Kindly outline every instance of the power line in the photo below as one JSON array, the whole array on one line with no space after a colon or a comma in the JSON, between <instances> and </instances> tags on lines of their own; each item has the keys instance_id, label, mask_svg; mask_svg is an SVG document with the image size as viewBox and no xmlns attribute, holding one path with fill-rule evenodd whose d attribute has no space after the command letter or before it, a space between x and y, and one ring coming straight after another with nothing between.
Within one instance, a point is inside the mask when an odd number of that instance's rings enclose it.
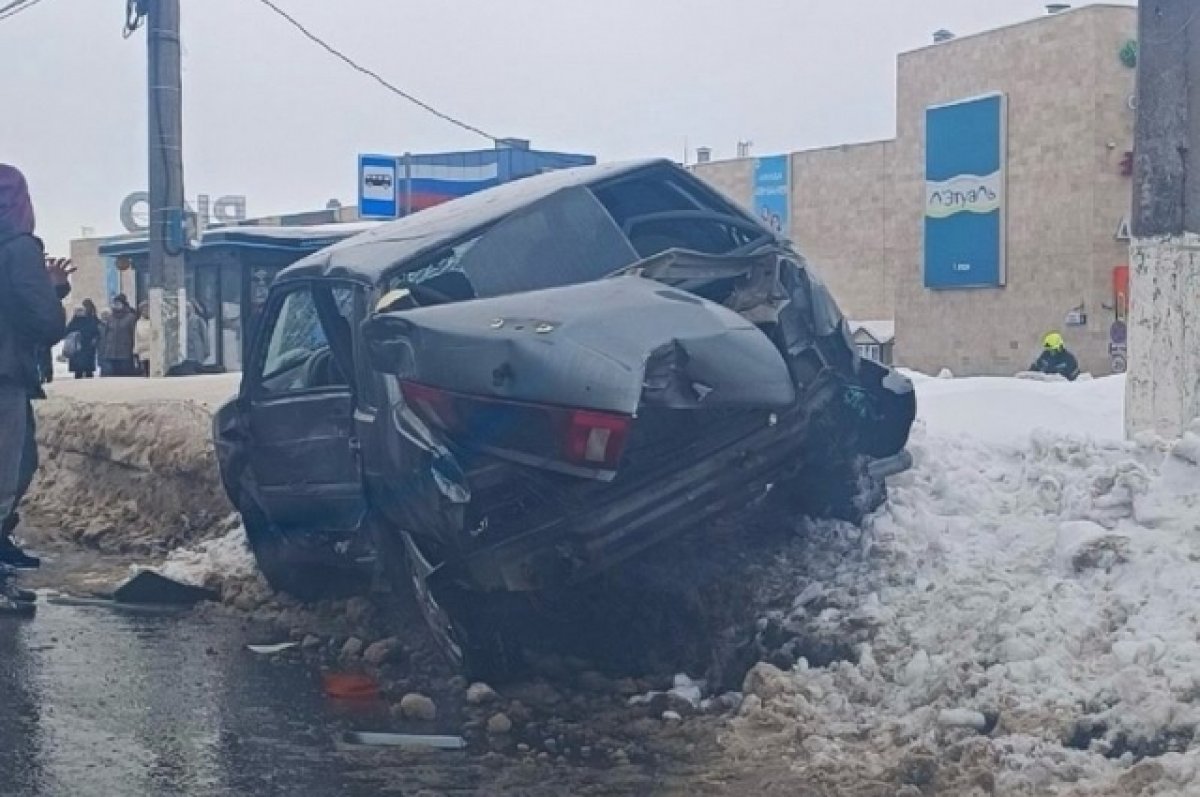
<instances>
[{"instance_id":1,"label":"power line","mask_svg":"<svg viewBox=\"0 0 1200 797\"><path fill-rule=\"evenodd\" d=\"M270 0L260 0L264 5L283 18L310 40L357 71L371 78L392 92L439 118L454 125L495 142L500 139L476 127L451 116L406 92L388 81L374 71L362 66L312 33L297 20Z\"/></svg>"},{"instance_id":2,"label":"power line","mask_svg":"<svg viewBox=\"0 0 1200 797\"><path fill-rule=\"evenodd\" d=\"M15 2L10 3L0 9L0 21L7 19L31 8L43 1L41 0L15 0Z\"/></svg>"},{"instance_id":3,"label":"power line","mask_svg":"<svg viewBox=\"0 0 1200 797\"><path fill-rule=\"evenodd\" d=\"M28 0L14 0L0 7L0 14L4 14L30 1Z\"/></svg>"}]
</instances>

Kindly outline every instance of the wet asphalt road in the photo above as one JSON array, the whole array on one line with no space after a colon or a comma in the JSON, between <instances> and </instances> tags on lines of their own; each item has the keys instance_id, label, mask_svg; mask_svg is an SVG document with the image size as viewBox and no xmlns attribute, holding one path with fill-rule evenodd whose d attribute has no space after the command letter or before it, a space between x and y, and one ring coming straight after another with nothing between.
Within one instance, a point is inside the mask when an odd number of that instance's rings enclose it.
<instances>
[{"instance_id":1,"label":"wet asphalt road","mask_svg":"<svg viewBox=\"0 0 1200 797\"><path fill-rule=\"evenodd\" d=\"M193 615L127 614L101 608L56 605L43 601L35 620L0 619L0 794L15 797L78 797L122 795L377 795L381 790L351 779L352 768L334 750L337 729L314 674L300 661L257 656L243 649L246 642L271 641L232 618Z\"/></svg>"}]
</instances>

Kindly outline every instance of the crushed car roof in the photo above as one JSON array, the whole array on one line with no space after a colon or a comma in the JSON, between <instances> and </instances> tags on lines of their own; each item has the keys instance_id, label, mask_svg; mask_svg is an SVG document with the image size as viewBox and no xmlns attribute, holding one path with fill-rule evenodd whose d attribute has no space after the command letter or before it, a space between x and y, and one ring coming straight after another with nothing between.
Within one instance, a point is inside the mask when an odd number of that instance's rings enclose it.
<instances>
[{"instance_id":1,"label":"crushed car roof","mask_svg":"<svg viewBox=\"0 0 1200 797\"><path fill-rule=\"evenodd\" d=\"M276 282L317 278L340 278L376 284L397 264L455 241L475 230L486 227L523 208L565 189L588 185L653 167L671 164L667 159L656 159L558 170L518 180L427 209L347 239L297 261L278 275Z\"/></svg>"}]
</instances>

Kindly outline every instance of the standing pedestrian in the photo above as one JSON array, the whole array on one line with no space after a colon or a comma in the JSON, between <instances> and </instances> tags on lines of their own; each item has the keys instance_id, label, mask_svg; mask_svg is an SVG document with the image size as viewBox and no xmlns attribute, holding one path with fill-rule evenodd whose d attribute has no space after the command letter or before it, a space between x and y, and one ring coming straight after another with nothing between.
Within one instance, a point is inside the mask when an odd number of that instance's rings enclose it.
<instances>
[{"instance_id":1,"label":"standing pedestrian","mask_svg":"<svg viewBox=\"0 0 1200 797\"><path fill-rule=\"evenodd\" d=\"M131 308L124 294L119 294L112 299L110 317L106 327L99 355L105 364L104 376L129 376L134 374L133 362L137 316Z\"/></svg>"},{"instance_id":2,"label":"standing pedestrian","mask_svg":"<svg viewBox=\"0 0 1200 797\"><path fill-rule=\"evenodd\" d=\"M100 312L99 321L99 329L100 333L97 343L97 363L99 376L103 378L112 374L108 372L107 364L102 355L106 347L106 341L109 324L111 320L111 314L110 310L106 309Z\"/></svg>"},{"instance_id":3,"label":"standing pedestrian","mask_svg":"<svg viewBox=\"0 0 1200 797\"><path fill-rule=\"evenodd\" d=\"M43 385L52 383L54 378L54 356L51 347L40 347L37 352L37 358L40 381Z\"/></svg>"},{"instance_id":4,"label":"standing pedestrian","mask_svg":"<svg viewBox=\"0 0 1200 797\"><path fill-rule=\"evenodd\" d=\"M74 335L73 350L68 357L68 366L76 379L91 378L95 376L98 344L101 336L101 327L94 302L90 299L85 299L80 307L76 309L75 314L67 328L67 336L69 341Z\"/></svg>"},{"instance_id":5,"label":"standing pedestrian","mask_svg":"<svg viewBox=\"0 0 1200 797\"><path fill-rule=\"evenodd\" d=\"M41 241L33 235L36 221L25 178L15 167L0 164L0 564L16 567L37 567L41 561L21 550L10 537L20 520L16 511L37 469L37 457L34 417L30 399L43 397L37 360L38 350L52 348L65 334L65 318L61 301L69 291L69 276L72 270L67 261L46 261ZM26 596L5 581L0 586L0 611L31 613L32 605L19 599Z\"/></svg>"},{"instance_id":6,"label":"standing pedestrian","mask_svg":"<svg viewBox=\"0 0 1200 797\"><path fill-rule=\"evenodd\" d=\"M189 301L187 305L187 327L188 331L186 360L195 362L199 366L205 365L209 357L209 344L207 315L202 305L194 301Z\"/></svg>"},{"instance_id":7,"label":"standing pedestrian","mask_svg":"<svg viewBox=\"0 0 1200 797\"><path fill-rule=\"evenodd\" d=\"M153 348L154 338L150 320L148 303L142 302L138 309L138 316L135 327L135 343L134 352L140 375L144 377L150 377L150 359Z\"/></svg>"}]
</instances>

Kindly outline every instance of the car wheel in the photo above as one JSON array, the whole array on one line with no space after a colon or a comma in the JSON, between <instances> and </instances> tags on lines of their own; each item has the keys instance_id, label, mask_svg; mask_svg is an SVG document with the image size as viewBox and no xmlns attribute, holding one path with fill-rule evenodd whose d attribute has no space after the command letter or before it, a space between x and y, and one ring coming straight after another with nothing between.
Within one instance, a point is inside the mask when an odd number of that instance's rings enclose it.
<instances>
[{"instance_id":1,"label":"car wheel","mask_svg":"<svg viewBox=\"0 0 1200 797\"><path fill-rule=\"evenodd\" d=\"M295 543L289 540L276 527L272 526L254 504L243 496L239 504L248 542L260 571L272 589L286 593L304 602L314 602L326 598L345 597L361 592L370 582L357 568L307 561L312 555L305 556ZM331 551L329 557L337 556Z\"/></svg>"},{"instance_id":2,"label":"car wheel","mask_svg":"<svg viewBox=\"0 0 1200 797\"><path fill-rule=\"evenodd\" d=\"M520 609L510 595L490 595L456 590L456 594L446 598L444 603L449 604L452 633L462 652L461 667L465 676L472 680L504 681L518 674L524 665L523 647L521 643L518 617Z\"/></svg>"},{"instance_id":3,"label":"car wheel","mask_svg":"<svg viewBox=\"0 0 1200 797\"><path fill-rule=\"evenodd\" d=\"M383 529L376 529L375 544L394 589L409 589L438 649L449 662L470 679L498 681L517 673L523 665L521 638L521 618L528 614L523 596L506 593L481 593L466 589L450 580L439 566L434 564L411 537L399 532L392 534Z\"/></svg>"}]
</instances>

